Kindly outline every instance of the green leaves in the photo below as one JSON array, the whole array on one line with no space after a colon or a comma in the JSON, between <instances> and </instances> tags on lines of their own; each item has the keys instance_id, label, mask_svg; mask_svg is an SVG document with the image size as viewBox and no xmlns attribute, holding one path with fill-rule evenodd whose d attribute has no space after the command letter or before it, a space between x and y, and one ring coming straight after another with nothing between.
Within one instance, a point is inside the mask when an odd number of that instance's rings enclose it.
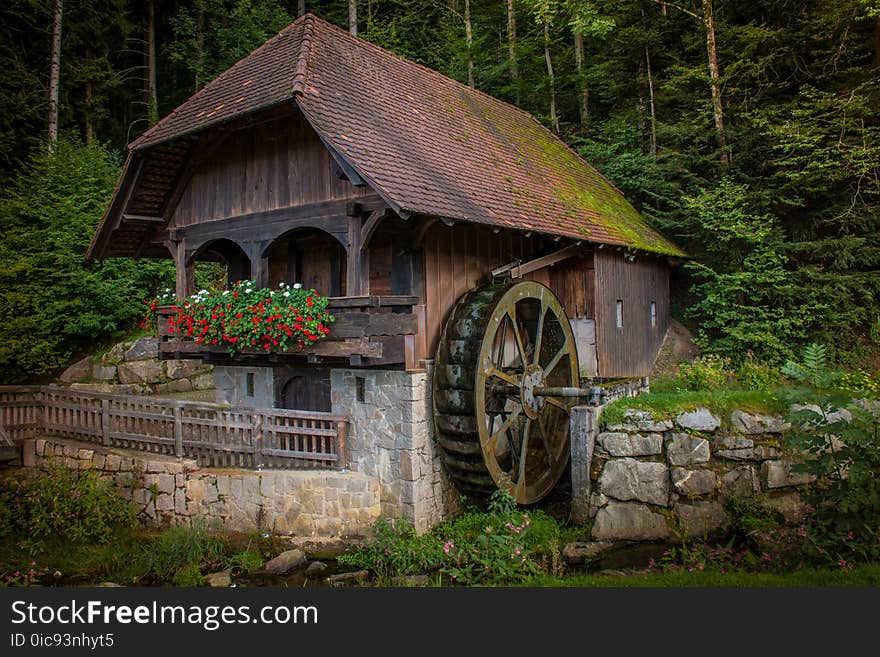
<instances>
[{"instance_id":1,"label":"green leaves","mask_svg":"<svg viewBox=\"0 0 880 657\"><path fill-rule=\"evenodd\" d=\"M16 383L64 366L81 351L109 338L113 332L131 327L140 312L140 301L161 284L173 280L173 269L169 262L115 260L87 263L84 254L112 191L119 170L116 158L101 146L86 147L62 140L51 157L39 150L17 181L0 198L0 286L0 383Z\"/></svg>"}]
</instances>

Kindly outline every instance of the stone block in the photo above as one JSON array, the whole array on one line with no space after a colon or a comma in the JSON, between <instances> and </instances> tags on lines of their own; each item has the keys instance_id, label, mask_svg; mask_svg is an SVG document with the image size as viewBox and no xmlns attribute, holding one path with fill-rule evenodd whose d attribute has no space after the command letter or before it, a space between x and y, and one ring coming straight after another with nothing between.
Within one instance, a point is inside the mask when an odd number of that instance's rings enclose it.
<instances>
[{"instance_id":1,"label":"stone block","mask_svg":"<svg viewBox=\"0 0 880 657\"><path fill-rule=\"evenodd\" d=\"M662 435L658 434L643 435L639 434L629 434L621 432L607 432L598 434L596 441L599 445L613 457L644 456L657 455L661 453L663 442Z\"/></svg>"},{"instance_id":2,"label":"stone block","mask_svg":"<svg viewBox=\"0 0 880 657\"><path fill-rule=\"evenodd\" d=\"M705 439L681 433L675 433L667 446L667 457L670 463L675 466L686 466L708 462L710 458L710 449L709 442Z\"/></svg>"},{"instance_id":3,"label":"stone block","mask_svg":"<svg viewBox=\"0 0 880 657\"><path fill-rule=\"evenodd\" d=\"M168 378L173 379L184 379L207 372L205 371L210 370L210 366L206 366L199 360L170 360L166 362L166 370Z\"/></svg>"},{"instance_id":4,"label":"stone block","mask_svg":"<svg viewBox=\"0 0 880 657\"><path fill-rule=\"evenodd\" d=\"M784 422L781 417L761 414L751 414L738 410L734 410L731 415L731 425L735 431L748 435L757 435L767 433L779 434L789 430L791 426Z\"/></svg>"},{"instance_id":5,"label":"stone block","mask_svg":"<svg viewBox=\"0 0 880 657\"><path fill-rule=\"evenodd\" d=\"M115 365L124 360L124 356L126 349L125 343L116 343L109 351L102 355L101 359L101 363L105 365Z\"/></svg>"},{"instance_id":6,"label":"stone block","mask_svg":"<svg viewBox=\"0 0 880 657\"><path fill-rule=\"evenodd\" d=\"M97 364L92 367L91 375L93 379L101 381L110 381L115 379L117 371L115 366Z\"/></svg>"},{"instance_id":7,"label":"stone block","mask_svg":"<svg viewBox=\"0 0 880 657\"><path fill-rule=\"evenodd\" d=\"M721 436L716 436L713 440L713 446L715 450L734 450L745 449L754 447L754 440L738 435L723 435Z\"/></svg>"},{"instance_id":8,"label":"stone block","mask_svg":"<svg viewBox=\"0 0 880 657\"><path fill-rule=\"evenodd\" d=\"M760 490L760 487L755 470L752 466L741 466L728 472L722 476L721 483L721 493L727 497L752 495Z\"/></svg>"},{"instance_id":9,"label":"stone block","mask_svg":"<svg viewBox=\"0 0 880 657\"><path fill-rule=\"evenodd\" d=\"M654 512L645 505L634 503L610 502L607 506L600 508L596 515L592 531L593 538L597 540L654 540L665 539L670 536L670 531L664 516Z\"/></svg>"},{"instance_id":10,"label":"stone block","mask_svg":"<svg viewBox=\"0 0 880 657\"><path fill-rule=\"evenodd\" d=\"M186 500L194 502L201 502L205 497L205 485L201 479L188 479L185 484Z\"/></svg>"},{"instance_id":11,"label":"stone block","mask_svg":"<svg viewBox=\"0 0 880 657\"><path fill-rule=\"evenodd\" d=\"M117 369L119 380L122 384L146 384L157 383L163 380L165 377L161 362L154 360L139 360L131 362L127 361L119 365Z\"/></svg>"},{"instance_id":12,"label":"stone block","mask_svg":"<svg viewBox=\"0 0 880 657\"><path fill-rule=\"evenodd\" d=\"M133 361L140 361L157 358L158 354L158 343L159 341L157 337L142 337L135 341L129 349L124 352L124 359L126 362Z\"/></svg>"},{"instance_id":13,"label":"stone block","mask_svg":"<svg viewBox=\"0 0 880 657\"><path fill-rule=\"evenodd\" d=\"M209 390L215 388L215 384L213 374L209 373L196 376L192 381L192 386L193 390Z\"/></svg>"},{"instance_id":14,"label":"stone block","mask_svg":"<svg viewBox=\"0 0 880 657\"><path fill-rule=\"evenodd\" d=\"M720 420L706 408L699 408L694 411L686 412L679 414L675 419L675 424L684 429L702 432L713 432L717 430L720 425Z\"/></svg>"},{"instance_id":15,"label":"stone block","mask_svg":"<svg viewBox=\"0 0 880 657\"><path fill-rule=\"evenodd\" d=\"M702 537L726 530L730 525L730 518L721 503L709 501L704 502L679 502L673 508L682 533L687 537Z\"/></svg>"},{"instance_id":16,"label":"stone block","mask_svg":"<svg viewBox=\"0 0 880 657\"><path fill-rule=\"evenodd\" d=\"M599 486L602 493L611 498L623 501L637 501L664 506L668 504L669 489L668 482L668 468L661 463L641 462L631 458L623 458L610 460L605 466L599 480Z\"/></svg>"},{"instance_id":17,"label":"stone block","mask_svg":"<svg viewBox=\"0 0 880 657\"><path fill-rule=\"evenodd\" d=\"M690 470L682 468L674 468L671 473L672 484L675 491L682 495L703 495L713 493L717 485L717 477L713 471L709 470Z\"/></svg>"},{"instance_id":18,"label":"stone block","mask_svg":"<svg viewBox=\"0 0 880 657\"><path fill-rule=\"evenodd\" d=\"M808 473L792 472L792 462L785 460L772 460L761 463L761 480L766 489L773 489L806 484L812 482L814 477Z\"/></svg>"},{"instance_id":19,"label":"stone block","mask_svg":"<svg viewBox=\"0 0 880 657\"><path fill-rule=\"evenodd\" d=\"M87 356L68 367L59 377L62 382L66 383L83 382L88 381L92 373L92 366Z\"/></svg>"},{"instance_id":20,"label":"stone block","mask_svg":"<svg viewBox=\"0 0 880 657\"><path fill-rule=\"evenodd\" d=\"M156 511L173 511L175 507L175 502L173 494L161 494L156 497L155 504Z\"/></svg>"},{"instance_id":21,"label":"stone block","mask_svg":"<svg viewBox=\"0 0 880 657\"><path fill-rule=\"evenodd\" d=\"M764 500L764 505L780 514L785 522L794 524L802 521L807 514L807 506L803 501L798 493L794 491L790 491Z\"/></svg>"},{"instance_id":22,"label":"stone block","mask_svg":"<svg viewBox=\"0 0 880 657\"><path fill-rule=\"evenodd\" d=\"M566 564L573 565L578 565L590 562L605 552L615 547L615 543L610 541L592 541L590 542L574 542L566 544L562 552L562 557Z\"/></svg>"},{"instance_id":23,"label":"stone block","mask_svg":"<svg viewBox=\"0 0 880 657\"><path fill-rule=\"evenodd\" d=\"M36 439L34 442L35 454L39 456L44 456L46 448L47 441L44 439Z\"/></svg>"},{"instance_id":24,"label":"stone block","mask_svg":"<svg viewBox=\"0 0 880 657\"><path fill-rule=\"evenodd\" d=\"M105 468L105 460L106 458L104 454L96 452L94 456L92 461L92 465L95 470L103 471Z\"/></svg>"},{"instance_id":25,"label":"stone block","mask_svg":"<svg viewBox=\"0 0 880 657\"><path fill-rule=\"evenodd\" d=\"M174 476L167 474L161 473L156 475L155 476L155 482L159 492L168 495L174 494L175 484Z\"/></svg>"},{"instance_id":26,"label":"stone block","mask_svg":"<svg viewBox=\"0 0 880 657\"><path fill-rule=\"evenodd\" d=\"M156 394L164 394L186 392L192 391L192 382L187 379L181 379L179 380L175 380L165 383L156 384L154 387Z\"/></svg>"}]
</instances>

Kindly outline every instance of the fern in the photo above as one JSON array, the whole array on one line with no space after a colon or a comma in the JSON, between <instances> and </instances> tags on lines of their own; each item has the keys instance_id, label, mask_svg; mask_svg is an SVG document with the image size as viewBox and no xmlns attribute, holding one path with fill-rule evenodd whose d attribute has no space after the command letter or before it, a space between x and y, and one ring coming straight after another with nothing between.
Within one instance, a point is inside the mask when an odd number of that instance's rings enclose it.
<instances>
[{"instance_id":1,"label":"fern","mask_svg":"<svg viewBox=\"0 0 880 657\"><path fill-rule=\"evenodd\" d=\"M840 378L841 374L828 370L825 345L811 343L805 347L802 364L789 359L780 369L782 374L801 383L805 383L817 390L829 389L834 382Z\"/></svg>"}]
</instances>

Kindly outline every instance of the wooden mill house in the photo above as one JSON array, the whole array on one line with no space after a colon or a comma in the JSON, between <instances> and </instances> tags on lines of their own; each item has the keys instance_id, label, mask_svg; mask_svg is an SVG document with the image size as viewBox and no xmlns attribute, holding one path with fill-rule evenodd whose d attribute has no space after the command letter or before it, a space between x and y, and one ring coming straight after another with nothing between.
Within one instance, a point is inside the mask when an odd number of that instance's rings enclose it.
<instances>
[{"instance_id":1,"label":"wooden mill house","mask_svg":"<svg viewBox=\"0 0 880 657\"><path fill-rule=\"evenodd\" d=\"M215 365L219 402L246 407L271 407L346 414L350 419L348 467L380 479L383 513L409 516L425 527L444 517L453 489L483 495L496 485L507 486L522 503L540 500L556 482L568 463L566 412L573 400L561 391L597 379L647 376L669 323L669 260L683 253L645 223L615 187L526 112L388 52L311 15L305 15L226 71L133 142L112 200L88 250L88 258L173 258L178 299L193 294L193 265L201 260L225 263L230 281L248 279L263 287L299 283L329 297L336 321L327 340L285 353L242 353L231 359L224 350L164 336L159 352L166 358L200 358Z\"/></svg>"}]
</instances>

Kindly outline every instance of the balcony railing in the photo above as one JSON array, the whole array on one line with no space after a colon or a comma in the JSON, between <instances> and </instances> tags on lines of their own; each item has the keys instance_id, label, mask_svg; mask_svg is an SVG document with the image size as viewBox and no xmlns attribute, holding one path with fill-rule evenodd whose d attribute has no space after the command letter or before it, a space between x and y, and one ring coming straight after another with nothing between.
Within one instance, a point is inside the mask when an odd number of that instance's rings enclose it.
<instances>
[{"instance_id":1,"label":"balcony railing","mask_svg":"<svg viewBox=\"0 0 880 657\"><path fill-rule=\"evenodd\" d=\"M226 347L199 344L192 340L184 340L170 332L168 319L175 314L171 308L157 309L160 356L167 358L199 358L211 362L239 361L254 364L270 364L281 360L304 359L313 363L346 361L351 366L367 366L405 364L408 369L418 369L420 360L425 358L425 308L415 296L393 295L373 295L354 297L331 297L327 309L335 318L329 335L321 341L281 352L268 353L257 350L242 350L231 358Z\"/></svg>"}]
</instances>

